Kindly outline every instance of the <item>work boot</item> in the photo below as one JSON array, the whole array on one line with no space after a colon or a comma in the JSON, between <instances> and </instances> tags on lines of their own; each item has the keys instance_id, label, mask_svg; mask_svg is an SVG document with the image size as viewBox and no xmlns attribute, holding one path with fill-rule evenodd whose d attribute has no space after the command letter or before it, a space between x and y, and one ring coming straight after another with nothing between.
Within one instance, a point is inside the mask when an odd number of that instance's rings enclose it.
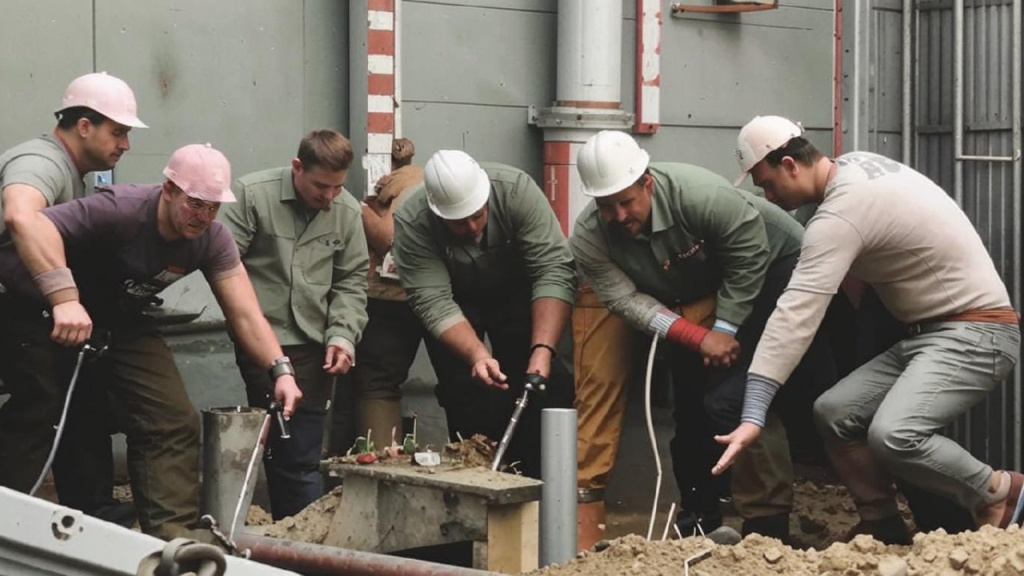
<instances>
[{"instance_id":1,"label":"work boot","mask_svg":"<svg viewBox=\"0 0 1024 576\"><path fill-rule=\"evenodd\" d=\"M399 399L365 399L360 401L358 418L359 426L357 430L360 435L365 434L367 430L371 430L371 438L376 450L381 450L390 446L392 441L392 430L394 430L394 440L398 445L402 445L404 439L402 428L402 423L400 411L401 403Z\"/></svg>"},{"instance_id":2,"label":"work boot","mask_svg":"<svg viewBox=\"0 0 1024 576\"><path fill-rule=\"evenodd\" d=\"M606 510L604 500L599 501L578 503L577 513L578 527L578 541L577 550L590 550L599 541L604 539L606 531Z\"/></svg>"},{"instance_id":3,"label":"work boot","mask_svg":"<svg viewBox=\"0 0 1024 576\"><path fill-rule=\"evenodd\" d=\"M133 527L137 520L137 515L133 502L118 502L113 500L103 504L86 513L89 515L98 519L116 524L129 529Z\"/></svg>"},{"instance_id":4,"label":"work boot","mask_svg":"<svg viewBox=\"0 0 1024 576\"><path fill-rule=\"evenodd\" d=\"M768 537L774 538L788 544L790 534L789 513L779 513L774 515L759 517L745 518L742 525L742 534L744 537L752 533L756 533Z\"/></svg>"},{"instance_id":5,"label":"work boot","mask_svg":"<svg viewBox=\"0 0 1024 576\"><path fill-rule=\"evenodd\" d=\"M850 542L856 535L865 534L887 545L912 545L913 541L909 529L900 515L896 514L879 520L862 520L848 531L839 541Z\"/></svg>"},{"instance_id":6,"label":"work boot","mask_svg":"<svg viewBox=\"0 0 1024 576\"><path fill-rule=\"evenodd\" d=\"M683 538L695 536L705 535L716 530L722 525L723 519L721 512L718 510L700 513L696 513L682 509L677 515L676 522L676 526Z\"/></svg>"}]
</instances>

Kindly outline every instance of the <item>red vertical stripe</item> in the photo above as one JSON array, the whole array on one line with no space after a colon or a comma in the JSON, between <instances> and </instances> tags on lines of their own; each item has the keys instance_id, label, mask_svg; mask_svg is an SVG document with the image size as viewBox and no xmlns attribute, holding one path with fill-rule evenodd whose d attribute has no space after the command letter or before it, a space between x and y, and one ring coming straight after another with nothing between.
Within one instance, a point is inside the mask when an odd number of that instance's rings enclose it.
<instances>
[{"instance_id":1,"label":"red vertical stripe","mask_svg":"<svg viewBox=\"0 0 1024 576\"><path fill-rule=\"evenodd\" d=\"M368 74L368 95L393 95L395 87L394 75L374 74Z\"/></svg>"},{"instance_id":2,"label":"red vertical stripe","mask_svg":"<svg viewBox=\"0 0 1024 576\"><path fill-rule=\"evenodd\" d=\"M394 129L394 113L369 113L367 116L367 132L373 134L393 133Z\"/></svg>"},{"instance_id":3,"label":"red vertical stripe","mask_svg":"<svg viewBox=\"0 0 1024 576\"><path fill-rule=\"evenodd\" d=\"M394 33L392 30L382 30L368 29L367 48L369 55L380 55L393 56L395 52Z\"/></svg>"},{"instance_id":4,"label":"red vertical stripe","mask_svg":"<svg viewBox=\"0 0 1024 576\"><path fill-rule=\"evenodd\" d=\"M561 226L563 233L568 235L569 225L570 171L572 167L569 164L571 142L546 142L544 147L545 159L543 178L543 189Z\"/></svg>"},{"instance_id":5,"label":"red vertical stripe","mask_svg":"<svg viewBox=\"0 0 1024 576\"><path fill-rule=\"evenodd\" d=\"M394 0L368 0L367 6L369 10L377 11L394 12Z\"/></svg>"}]
</instances>

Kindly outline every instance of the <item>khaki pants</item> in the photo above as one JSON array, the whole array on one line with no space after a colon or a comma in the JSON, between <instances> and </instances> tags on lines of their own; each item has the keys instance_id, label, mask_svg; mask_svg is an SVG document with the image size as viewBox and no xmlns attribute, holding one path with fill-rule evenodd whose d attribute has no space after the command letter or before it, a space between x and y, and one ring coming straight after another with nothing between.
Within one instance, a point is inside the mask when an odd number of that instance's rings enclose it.
<instances>
[{"instance_id":1,"label":"khaki pants","mask_svg":"<svg viewBox=\"0 0 1024 576\"><path fill-rule=\"evenodd\" d=\"M601 491L607 486L608 477L616 459L626 399L628 379L636 372L636 340L640 335L620 318L610 313L593 292L585 287L579 294L572 314L576 397L575 406L578 412L578 487L582 490ZM785 431L777 417L770 414L768 424L758 441L743 453L733 468L732 487L735 506L744 519L790 512L792 504L792 470ZM714 320L715 296L682 307L678 312L691 321L709 326ZM692 483L679 477L700 475L700 471L690 470L683 475L677 462L677 484ZM695 438L680 438L681 423L677 422L677 446L699 441ZM673 379L694 382L693 374L674 374ZM690 354L680 349L679 354Z\"/></svg>"}]
</instances>

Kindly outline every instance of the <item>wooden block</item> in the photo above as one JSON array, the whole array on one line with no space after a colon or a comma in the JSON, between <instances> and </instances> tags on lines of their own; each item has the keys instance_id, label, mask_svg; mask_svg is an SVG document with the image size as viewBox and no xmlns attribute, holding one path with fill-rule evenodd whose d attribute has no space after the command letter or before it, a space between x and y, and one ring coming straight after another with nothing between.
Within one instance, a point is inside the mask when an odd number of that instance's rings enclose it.
<instances>
[{"instance_id":1,"label":"wooden block","mask_svg":"<svg viewBox=\"0 0 1024 576\"><path fill-rule=\"evenodd\" d=\"M527 503L507 505L492 505L488 510L488 520L486 562L488 570L512 574L516 574L535 570L538 566L539 524L539 502L528 502Z\"/></svg>"}]
</instances>

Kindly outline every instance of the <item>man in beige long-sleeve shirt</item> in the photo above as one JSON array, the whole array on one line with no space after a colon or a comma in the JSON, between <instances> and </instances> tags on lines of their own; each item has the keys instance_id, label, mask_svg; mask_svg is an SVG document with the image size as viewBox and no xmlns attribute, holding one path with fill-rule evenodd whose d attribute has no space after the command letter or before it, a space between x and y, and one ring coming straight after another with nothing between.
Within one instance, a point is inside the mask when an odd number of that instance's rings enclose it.
<instances>
[{"instance_id":1,"label":"man in beige long-sleeve shirt","mask_svg":"<svg viewBox=\"0 0 1024 576\"><path fill-rule=\"evenodd\" d=\"M740 133L737 154L745 176L748 171L768 198L788 209L812 202L821 203L806 229L799 263L765 330L749 372L741 426L718 441L729 445L714 471L721 472L763 428L765 411L800 359L818 327L830 300L847 274L871 284L887 308L907 326L908 337L849 375L815 402L815 418L835 468L850 489L867 532L889 542L910 540L894 501L893 476L956 501L973 512L977 523L1003 527L1020 522L1024 474L994 470L939 432L982 399L1008 375L1018 360L1020 344L1019 318L988 253L967 216L939 186L911 168L877 154L854 152L829 160L801 136L802 129L786 119L770 116L754 118Z\"/></svg>"}]
</instances>

